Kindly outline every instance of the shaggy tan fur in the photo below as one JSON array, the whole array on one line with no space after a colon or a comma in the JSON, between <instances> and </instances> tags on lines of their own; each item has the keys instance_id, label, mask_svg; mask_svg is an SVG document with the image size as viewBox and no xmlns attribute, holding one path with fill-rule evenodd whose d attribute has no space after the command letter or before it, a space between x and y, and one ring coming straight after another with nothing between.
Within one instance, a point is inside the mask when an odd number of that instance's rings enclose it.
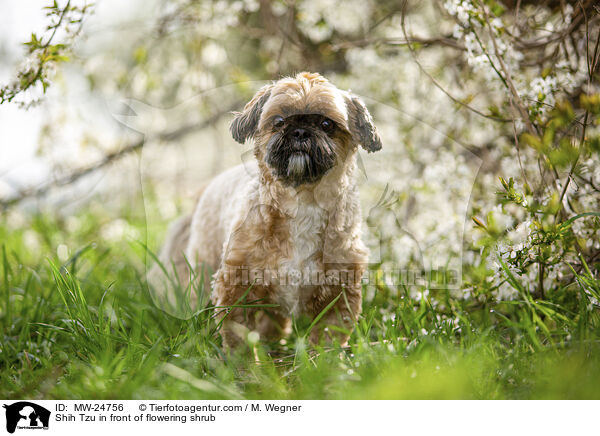
<instances>
[{"instance_id":1,"label":"shaggy tan fur","mask_svg":"<svg viewBox=\"0 0 600 436\"><path fill-rule=\"evenodd\" d=\"M185 282L189 273L183 260L183 253L196 268L214 272L211 299L216 306L231 306L243 304L267 304L275 306L266 308L230 308L221 312L221 317L225 317L221 332L225 346L232 347L243 341L248 331L257 331L263 338L276 338L289 332L291 316L305 314L315 317L336 300L311 333L310 339L314 342L336 336L341 343L345 343L361 310L361 279L368 260L368 251L360 237L361 212L354 178L357 146L361 145L370 152L381 148L381 142L365 105L355 95L338 89L319 74L301 73L293 78L285 78L262 88L235 118L231 127L234 138L240 143L253 138L256 161L252 165L234 167L215 178L205 189L191 218L179 222L169 236L161 254L161 260L170 265L173 260L181 281ZM282 182L266 162L267 144L274 132L273 119L279 115L284 118L300 114L319 114L333 120L338 127L332 137L336 163L317 181L294 186Z\"/></svg>"}]
</instances>

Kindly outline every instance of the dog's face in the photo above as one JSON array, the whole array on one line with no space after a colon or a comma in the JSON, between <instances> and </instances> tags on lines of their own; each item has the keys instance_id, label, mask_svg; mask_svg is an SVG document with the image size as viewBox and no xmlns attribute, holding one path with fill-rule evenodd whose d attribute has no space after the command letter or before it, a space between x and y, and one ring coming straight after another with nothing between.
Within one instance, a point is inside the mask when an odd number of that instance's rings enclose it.
<instances>
[{"instance_id":1,"label":"dog's face","mask_svg":"<svg viewBox=\"0 0 600 436\"><path fill-rule=\"evenodd\" d=\"M273 121L273 130L267 141L265 157L265 161L279 179L289 184L298 185L317 181L330 169L336 164L336 144L340 139L334 121L320 114L299 114L286 117L277 114Z\"/></svg>"},{"instance_id":2,"label":"dog's face","mask_svg":"<svg viewBox=\"0 0 600 436\"><path fill-rule=\"evenodd\" d=\"M236 141L243 143L249 138L255 138L255 153L258 160L264 163L271 176L287 185L297 186L316 182L335 166L341 164L354 152L360 143L369 153L381 149L381 141L367 109L362 101L348 92L339 90L319 74L301 73L294 78L285 78L261 88L241 113L237 113L231 125L232 135Z\"/></svg>"}]
</instances>

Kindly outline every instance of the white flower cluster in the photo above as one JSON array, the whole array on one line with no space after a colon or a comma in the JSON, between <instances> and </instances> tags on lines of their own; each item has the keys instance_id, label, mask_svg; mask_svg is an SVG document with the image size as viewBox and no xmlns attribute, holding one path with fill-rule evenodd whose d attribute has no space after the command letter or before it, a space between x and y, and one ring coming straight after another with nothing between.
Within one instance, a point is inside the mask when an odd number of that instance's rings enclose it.
<instances>
[{"instance_id":1,"label":"white flower cluster","mask_svg":"<svg viewBox=\"0 0 600 436\"><path fill-rule=\"evenodd\" d=\"M444 7L448 12L449 14L456 17L459 22L463 25L468 25L471 17L477 14L477 10L470 0L448 0L444 3Z\"/></svg>"},{"instance_id":2,"label":"white flower cluster","mask_svg":"<svg viewBox=\"0 0 600 436\"><path fill-rule=\"evenodd\" d=\"M314 42L320 42L329 38L334 31L347 35L354 34L362 30L367 17L371 14L372 5L370 1L358 0L349 0L344 2L344 7L339 7L339 3L334 0L304 0L297 3L299 26L302 31Z\"/></svg>"},{"instance_id":3,"label":"white flower cluster","mask_svg":"<svg viewBox=\"0 0 600 436\"><path fill-rule=\"evenodd\" d=\"M475 4L469 0L449 0L444 3L445 10L457 20L452 35L464 43L466 60L475 72L483 74L486 81L497 89L503 89L507 93L511 92L504 83L509 75L516 88L517 92L526 105L531 115L544 118L555 103L559 94L567 93L581 85L586 78L585 58L579 59L578 65L572 65L566 60L558 61L550 74L546 73L542 77L541 72L520 67L525 57L523 53L516 49L507 32L503 32L506 26L500 17L486 19L492 15L485 4ZM555 25L551 19L550 12L542 8L541 11L548 16L545 21L545 26L537 37L564 30L571 22L573 9L568 3L563 9L564 19L562 17ZM523 130L524 125L522 120L517 120L517 131ZM513 32L520 33L517 27ZM506 68L504 72L501 64Z\"/></svg>"},{"instance_id":4,"label":"white flower cluster","mask_svg":"<svg viewBox=\"0 0 600 436\"><path fill-rule=\"evenodd\" d=\"M498 16L489 20L489 26L481 24L485 22L484 13L469 0L449 0L444 5L446 9L457 21L453 33L454 37L463 41L466 49L466 60L475 72L482 72L486 81L498 88L502 85L502 81L505 77L500 68L499 56L510 72L518 70L519 64L524 57L522 53L518 51L507 41L503 39L502 32L505 27L504 23ZM490 12L486 9L485 14L489 16ZM488 8L484 4L480 7Z\"/></svg>"},{"instance_id":5,"label":"white flower cluster","mask_svg":"<svg viewBox=\"0 0 600 436\"><path fill-rule=\"evenodd\" d=\"M532 115L540 115L543 119L555 104L558 96L569 92L581 85L587 79L586 67L582 64L573 72L568 62L563 60L557 63L553 73L544 77L535 77L528 83L522 78L518 81L519 87L519 92L524 98L529 110Z\"/></svg>"}]
</instances>

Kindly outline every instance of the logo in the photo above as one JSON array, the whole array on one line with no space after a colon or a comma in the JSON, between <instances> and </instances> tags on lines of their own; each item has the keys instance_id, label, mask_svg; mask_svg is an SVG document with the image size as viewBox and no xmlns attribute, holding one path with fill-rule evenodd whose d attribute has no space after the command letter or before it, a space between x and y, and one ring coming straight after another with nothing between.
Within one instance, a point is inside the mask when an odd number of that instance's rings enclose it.
<instances>
[{"instance_id":1,"label":"logo","mask_svg":"<svg viewBox=\"0 0 600 436\"><path fill-rule=\"evenodd\" d=\"M6 428L9 433L14 433L16 429L48 429L50 416L51 412L43 407L31 402L22 401L7 405L2 405L6 410Z\"/></svg>"}]
</instances>

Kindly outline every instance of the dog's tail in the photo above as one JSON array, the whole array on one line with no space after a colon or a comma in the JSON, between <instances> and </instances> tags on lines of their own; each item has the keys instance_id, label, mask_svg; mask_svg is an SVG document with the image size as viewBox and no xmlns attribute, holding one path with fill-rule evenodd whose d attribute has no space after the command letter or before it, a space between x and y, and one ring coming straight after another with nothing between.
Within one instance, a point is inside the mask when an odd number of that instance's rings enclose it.
<instances>
[{"instance_id":1,"label":"dog's tail","mask_svg":"<svg viewBox=\"0 0 600 436\"><path fill-rule=\"evenodd\" d=\"M187 215L178 219L170 225L163 245L157 257L160 263L154 262L147 275L147 280L150 293L156 305L176 317L185 318L191 316L190 312L197 303L197 295L190 285L190 279L192 272L189 266L191 261L186 258L185 253L190 237L192 215Z\"/></svg>"},{"instance_id":2,"label":"dog's tail","mask_svg":"<svg viewBox=\"0 0 600 436\"><path fill-rule=\"evenodd\" d=\"M185 251L189 241L191 224L192 220L192 214L181 217L172 223L168 229L164 244L158 256L163 265L171 265L172 261L175 265L186 264L185 256Z\"/></svg>"}]
</instances>

